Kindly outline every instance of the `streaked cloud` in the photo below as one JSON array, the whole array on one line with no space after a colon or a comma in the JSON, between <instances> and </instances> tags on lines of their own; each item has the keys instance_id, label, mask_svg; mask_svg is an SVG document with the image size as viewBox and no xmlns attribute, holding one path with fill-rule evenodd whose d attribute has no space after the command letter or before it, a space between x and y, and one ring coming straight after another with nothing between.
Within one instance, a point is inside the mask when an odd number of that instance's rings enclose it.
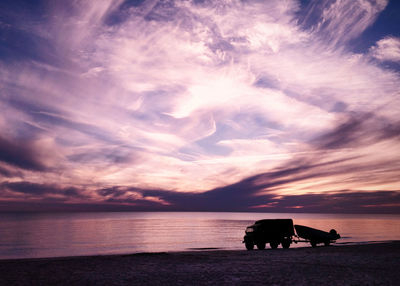
<instances>
[{"instance_id":1,"label":"streaked cloud","mask_svg":"<svg viewBox=\"0 0 400 286\"><path fill-rule=\"evenodd\" d=\"M388 0L358 0L354 1L350 0L339 0L335 1L327 0L321 1L310 1L308 5L308 10L303 19L304 23L311 26L311 30L324 40L326 42L331 45L339 47L358 37L370 26L374 23L381 12L385 9L388 4ZM318 20L314 21L316 17Z\"/></svg>"},{"instance_id":2,"label":"streaked cloud","mask_svg":"<svg viewBox=\"0 0 400 286\"><path fill-rule=\"evenodd\" d=\"M355 39L361 39L389 4L386 0L361 0L311 1L306 5L294 0L286 1L116 1L41 1L36 6L23 1L1 5L0 42L6 44L0 51L0 185L8 195L1 199L9 201L25 199L35 201L51 197L51 193L65 203L106 204L175 208L182 205L171 194L191 199L200 198L217 207L220 198L236 195L216 190L239 184L243 189L241 200L248 198L247 210L259 205L278 206L273 197L341 195L383 191L396 193L399 189L399 118L400 90L398 69L386 66L387 61L398 63L399 37L382 33L376 43L363 52L353 48ZM38 193L27 195L29 187ZM267 199L258 204L258 195ZM65 190L75 190L78 196Z\"/></svg>"}]
</instances>

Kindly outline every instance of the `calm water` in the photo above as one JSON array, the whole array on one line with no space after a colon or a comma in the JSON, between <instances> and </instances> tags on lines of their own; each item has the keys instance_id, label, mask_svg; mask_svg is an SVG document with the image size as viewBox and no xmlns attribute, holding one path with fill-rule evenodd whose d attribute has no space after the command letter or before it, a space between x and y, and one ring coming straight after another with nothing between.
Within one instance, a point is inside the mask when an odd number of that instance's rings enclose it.
<instances>
[{"instance_id":1,"label":"calm water","mask_svg":"<svg viewBox=\"0 0 400 286\"><path fill-rule=\"evenodd\" d=\"M74 213L30 214L0 214L0 259L14 258L73 256L99 254L112 254L145 252L178 251L206 248L233 249L245 249L242 241L245 227L258 219L271 218L292 218L295 224L300 224L328 231L332 228L336 229L343 237L337 242L346 243L396 240L400 240L400 215L356 215L310 214L236 213L184 213L125 212L121 213ZM310 246L304 243L290 245L293 247Z\"/></svg>"}]
</instances>

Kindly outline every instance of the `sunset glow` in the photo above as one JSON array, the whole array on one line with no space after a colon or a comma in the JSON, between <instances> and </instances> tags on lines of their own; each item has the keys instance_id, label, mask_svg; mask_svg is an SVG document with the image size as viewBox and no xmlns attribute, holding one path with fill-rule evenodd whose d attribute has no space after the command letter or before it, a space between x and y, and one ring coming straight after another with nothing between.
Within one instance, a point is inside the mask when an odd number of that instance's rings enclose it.
<instances>
[{"instance_id":1,"label":"sunset glow","mask_svg":"<svg viewBox=\"0 0 400 286\"><path fill-rule=\"evenodd\" d=\"M238 211L385 212L400 213L400 62L399 5L389 0L259 1L222 0L186 1L121 0L83 1L18 1L0 3L0 210L187 210Z\"/></svg>"}]
</instances>

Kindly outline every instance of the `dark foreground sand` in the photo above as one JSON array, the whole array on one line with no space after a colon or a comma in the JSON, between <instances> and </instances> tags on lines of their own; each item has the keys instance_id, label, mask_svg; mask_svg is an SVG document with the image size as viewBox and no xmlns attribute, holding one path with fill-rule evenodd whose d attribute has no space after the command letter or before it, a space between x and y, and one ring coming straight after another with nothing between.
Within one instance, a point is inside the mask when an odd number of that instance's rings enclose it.
<instances>
[{"instance_id":1,"label":"dark foreground sand","mask_svg":"<svg viewBox=\"0 0 400 286\"><path fill-rule=\"evenodd\" d=\"M293 285L400 285L400 242L345 246L337 246L310 248L284 249L257 251L228 251L224 250L208 251L198 251L173 253L141 254L61 258L12 260L0 260L0 285Z\"/></svg>"}]
</instances>

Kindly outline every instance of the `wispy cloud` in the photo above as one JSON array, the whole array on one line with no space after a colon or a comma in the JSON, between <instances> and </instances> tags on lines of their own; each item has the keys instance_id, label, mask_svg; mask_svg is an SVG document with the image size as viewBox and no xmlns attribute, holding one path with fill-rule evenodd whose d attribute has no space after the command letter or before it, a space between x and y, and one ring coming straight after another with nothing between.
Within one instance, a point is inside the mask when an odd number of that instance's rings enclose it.
<instances>
[{"instance_id":1,"label":"wispy cloud","mask_svg":"<svg viewBox=\"0 0 400 286\"><path fill-rule=\"evenodd\" d=\"M324 40L324 42L329 44L338 48L344 48L343 45L361 35L367 28L373 24L379 15L386 7L388 3L388 0L358 0L354 1L350 0L339 0L335 1L329 0L324 0L322 1L310 1L308 5L308 10L303 19L304 24L311 26L311 30Z\"/></svg>"},{"instance_id":2,"label":"wispy cloud","mask_svg":"<svg viewBox=\"0 0 400 286\"><path fill-rule=\"evenodd\" d=\"M399 73L382 64L388 61L397 62L398 37L385 35L364 54L353 52L351 43L373 24L388 4L387 0L373 1L311 1L305 6L298 1L105 1L44 1L28 10L27 4L3 4L0 23L0 41L7 44L0 48L0 173L2 186L9 191L19 183L50 186L68 202L67 193L56 190L72 188L84 191L86 197L72 196L74 202L150 204L171 207L178 201L166 199L161 193L193 198L190 194L204 194L204 200L211 204L219 199L207 191L234 185L238 182L244 186L247 178L257 178L255 194L297 196L344 190L383 191L399 191L398 175L399 139ZM241 199L253 197L253 193L243 191ZM249 208L257 205L256 199L245 206ZM147 190L161 190L156 194L150 194ZM265 205L275 201L266 200ZM135 193L132 189L144 190Z\"/></svg>"}]
</instances>

